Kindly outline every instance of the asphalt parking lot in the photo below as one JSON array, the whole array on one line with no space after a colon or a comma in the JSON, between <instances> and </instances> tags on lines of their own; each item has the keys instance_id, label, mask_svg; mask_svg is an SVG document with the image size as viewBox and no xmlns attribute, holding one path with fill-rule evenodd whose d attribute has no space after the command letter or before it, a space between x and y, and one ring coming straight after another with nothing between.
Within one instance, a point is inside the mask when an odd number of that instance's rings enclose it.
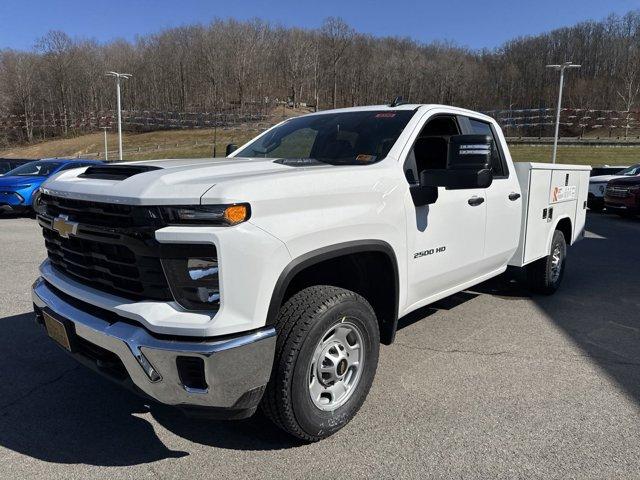
<instances>
[{"instance_id":1,"label":"asphalt parking lot","mask_svg":"<svg viewBox=\"0 0 640 480\"><path fill-rule=\"evenodd\" d=\"M35 221L27 218L0 218L0 478L137 478L409 478L640 478L640 221L605 215L588 215L587 238L571 249L563 288L553 297L533 297L506 275L449 298L404 320L394 345L382 348L376 381L362 410L350 425L329 440L305 446L291 440L259 416L238 423L191 420L173 409L153 406L77 365L50 341L32 320L29 288L46 253Z\"/></svg>"}]
</instances>

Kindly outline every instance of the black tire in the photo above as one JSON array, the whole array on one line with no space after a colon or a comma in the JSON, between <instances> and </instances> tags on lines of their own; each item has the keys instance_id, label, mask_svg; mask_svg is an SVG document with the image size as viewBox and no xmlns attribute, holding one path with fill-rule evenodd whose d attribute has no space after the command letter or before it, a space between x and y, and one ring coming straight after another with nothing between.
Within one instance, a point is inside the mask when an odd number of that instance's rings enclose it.
<instances>
[{"instance_id":1,"label":"black tire","mask_svg":"<svg viewBox=\"0 0 640 480\"><path fill-rule=\"evenodd\" d=\"M563 278L566 264L566 256L567 248L565 239L563 233L556 229L552 240L549 255L532 263L527 266L527 277L530 289L535 292L546 295L552 295L559 287ZM559 275L554 278L553 271L553 252L558 249L560 256L560 268Z\"/></svg>"},{"instance_id":2,"label":"black tire","mask_svg":"<svg viewBox=\"0 0 640 480\"><path fill-rule=\"evenodd\" d=\"M304 289L293 296L281 307L275 326L278 335L273 370L261 403L262 410L277 426L297 438L311 442L326 438L342 428L353 418L362 405L370 389L377 367L380 341L378 323L373 309L363 297L351 291L331 286L314 286ZM353 387L353 391L344 404L331 411L323 411L314 404L309 393L309 370L314 352L326 333L334 325L340 324L346 318L356 326L362 335L365 355L359 380Z\"/></svg>"},{"instance_id":3,"label":"black tire","mask_svg":"<svg viewBox=\"0 0 640 480\"><path fill-rule=\"evenodd\" d=\"M39 202L40 204L42 194L41 194L39 190L36 190L32 196L31 206L28 211L29 216L33 217L31 218L36 218L37 214L37 209Z\"/></svg>"}]
</instances>

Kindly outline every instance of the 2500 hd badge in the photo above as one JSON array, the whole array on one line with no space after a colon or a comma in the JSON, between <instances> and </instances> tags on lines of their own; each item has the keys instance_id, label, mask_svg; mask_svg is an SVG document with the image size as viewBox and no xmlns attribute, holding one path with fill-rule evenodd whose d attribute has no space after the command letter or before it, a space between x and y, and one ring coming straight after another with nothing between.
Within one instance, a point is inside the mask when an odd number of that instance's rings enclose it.
<instances>
[{"instance_id":1,"label":"2500 hd badge","mask_svg":"<svg viewBox=\"0 0 640 480\"><path fill-rule=\"evenodd\" d=\"M427 256L436 253L441 253L445 251L446 250L446 246L442 246L434 249L430 249L422 251L416 252L414 255L414 259Z\"/></svg>"}]
</instances>

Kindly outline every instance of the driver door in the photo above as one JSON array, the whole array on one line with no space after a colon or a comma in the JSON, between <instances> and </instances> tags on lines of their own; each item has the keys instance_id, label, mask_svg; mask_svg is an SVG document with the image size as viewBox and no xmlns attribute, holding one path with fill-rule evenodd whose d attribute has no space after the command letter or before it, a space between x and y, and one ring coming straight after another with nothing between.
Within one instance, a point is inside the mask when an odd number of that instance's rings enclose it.
<instances>
[{"instance_id":1,"label":"driver door","mask_svg":"<svg viewBox=\"0 0 640 480\"><path fill-rule=\"evenodd\" d=\"M408 276L408 308L416 308L457 291L462 284L485 274L483 267L486 216L485 189L478 188L455 190L438 187L438 197L434 204L416 207L410 199L406 202L407 208ZM456 115L430 112L425 117L418 134L409 142L410 146L404 165L405 176L410 184L416 182L423 170L446 168L448 137L461 133L460 120Z\"/></svg>"}]
</instances>

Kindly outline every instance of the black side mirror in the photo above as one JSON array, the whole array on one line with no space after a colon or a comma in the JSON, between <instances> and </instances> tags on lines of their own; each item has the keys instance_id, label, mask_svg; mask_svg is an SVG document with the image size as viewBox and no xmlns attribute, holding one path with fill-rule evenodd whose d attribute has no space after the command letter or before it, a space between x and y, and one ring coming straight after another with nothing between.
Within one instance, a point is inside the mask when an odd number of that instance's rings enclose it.
<instances>
[{"instance_id":1,"label":"black side mirror","mask_svg":"<svg viewBox=\"0 0 640 480\"><path fill-rule=\"evenodd\" d=\"M416 185L410 185L410 192L413 202L415 206L422 206L432 204L436 202L438 197L438 188L433 186Z\"/></svg>"},{"instance_id":2,"label":"black side mirror","mask_svg":"<svg viewBox=\"0 0 640 480\"><path fill-rule=\"evenodd\" d=\"M226 156L228 156L236 150L238 149L238 145L236 144L231 143L226 145Z\"/></svg>"},{"instance_id":3,"label":"black side mirror","mask_svg":"<svg viewBox=\"0 0 640 480\"><path fill-rule=\"evenodd\" d=\"M420 184L424 186L431 186L436 187L441 186L451 189L487 188L491 185L493 178L491 167L491 155L493 147L493 139L487 135L457 135L451 137L448 144L447 163L447 169L432 169L422 171L420 175Z\"/></svg>"}]
</instances>

